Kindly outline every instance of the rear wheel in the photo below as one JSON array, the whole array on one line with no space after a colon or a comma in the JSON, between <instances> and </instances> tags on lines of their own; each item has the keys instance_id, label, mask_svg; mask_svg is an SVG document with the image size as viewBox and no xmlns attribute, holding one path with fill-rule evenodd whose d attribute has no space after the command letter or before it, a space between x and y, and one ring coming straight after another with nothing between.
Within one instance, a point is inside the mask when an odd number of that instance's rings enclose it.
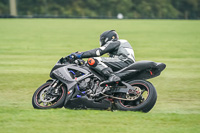
<instances>
[{"instance_id":1,"label":"rear wheel","mask_svg":"<svg viewBox=\"0 0 200 133\"><path fill-rule=\"evenodd\" d=\"M32 104L34 108L39 109L43 109L58 108L62 108L63 106L66 95L66 88L63 86L62 86L56 90L58 95L52 96L53 95L48 95L47 91L48 91L50 84L51 86L52 81L49 81L47 82L38 88L35 92L32 98Z\"/></svg>"},{"instance_id":2,"label":"rear wheel","mask_svg":"<svg viewBox=\"0 0 200 133\"><path fill-rule=\"evenodd\" d=\"M115 100L115 105L119 110L130 111L137 111L148 112L152 109L155 104L157 99L157 95L156 90L153 85L149 82L144 80L136 80L129 83L130 84L135 88L137 93L136 95L129 93L130 94L121 93L117 96L124 99L127 99L125 100Z\"/></svg>"}]
</instances>

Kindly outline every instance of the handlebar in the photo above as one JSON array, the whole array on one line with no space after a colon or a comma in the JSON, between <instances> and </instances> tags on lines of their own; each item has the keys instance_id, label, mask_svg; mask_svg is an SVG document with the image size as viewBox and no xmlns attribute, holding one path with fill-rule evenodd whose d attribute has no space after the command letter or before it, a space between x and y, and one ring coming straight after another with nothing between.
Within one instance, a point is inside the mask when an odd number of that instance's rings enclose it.
<instances>
[{"instance_id":1,"label":"handlebar","mask_svg":"<svg viewBox=\"0 0 200 133\"><path fill-rule=\"evenodd\" d=\"M58 63L63 64L71 64L84 65L85 63L85 61L81 59L76 59L73 57L67 56L63 58L63 56L58 62Z\"/></svg>"}]
</instances>

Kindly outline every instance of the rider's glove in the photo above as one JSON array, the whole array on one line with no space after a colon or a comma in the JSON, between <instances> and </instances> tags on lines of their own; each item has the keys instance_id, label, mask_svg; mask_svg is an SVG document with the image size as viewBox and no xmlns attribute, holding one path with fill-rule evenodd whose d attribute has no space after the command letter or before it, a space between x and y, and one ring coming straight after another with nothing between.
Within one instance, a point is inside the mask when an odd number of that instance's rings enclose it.
<instances>
[{"instance_id":1,"label":"rider's glove","mask_svg":"<svg viewBox=\"0 0 200 133\"><path fill-rule=\"evenodd\" d=\"M69 58L70 57L72 59L81 59L83 57L81 57L83 53L79 52L74 53L70 54Z\"/></svg>"}]
</instances>

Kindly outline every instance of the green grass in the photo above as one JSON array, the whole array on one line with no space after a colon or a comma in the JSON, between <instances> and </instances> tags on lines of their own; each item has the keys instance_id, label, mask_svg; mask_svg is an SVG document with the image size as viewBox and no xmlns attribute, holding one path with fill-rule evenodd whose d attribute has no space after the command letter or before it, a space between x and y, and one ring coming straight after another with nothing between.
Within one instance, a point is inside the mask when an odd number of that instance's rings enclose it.
<instances>
[{"instance_id":1,"label":"green grass","mask_svg":"<svg viewBox=\"0 0 200 133\"><path fill-rule=\"evenodd\" d=\"M0 133L6 133L17 132L24 133L67 132L71 133L76 132L95 132L99 133L104 132L115 132L119 133L124 132L128 133L135 132L178 133L189 133L187 132L195 133L200 132L200 37L200 21L174 20L104 20L70 19L0 19ZM147 114L136 112L128 112L116 111L116 112L92 110L72 110L64 109L38 110L33 109L31 101L34 91L49 78L49 73L51 69L60 57L65 56L76 51L84 51L95 48L99 46L99 36L104 30L115 29L119 34L120 38L128 40L132 45L135 52L136 60L149 60L166 63L167 67L160 76L149 80L156 87L158 95L158 99L154 108Z\"/></svg>"}]
</instances>

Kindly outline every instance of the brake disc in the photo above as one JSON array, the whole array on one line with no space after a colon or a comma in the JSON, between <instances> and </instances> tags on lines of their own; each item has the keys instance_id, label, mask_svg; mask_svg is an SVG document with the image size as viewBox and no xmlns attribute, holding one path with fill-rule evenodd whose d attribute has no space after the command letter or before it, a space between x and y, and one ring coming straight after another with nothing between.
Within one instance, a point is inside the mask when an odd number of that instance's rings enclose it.
<instances>
[{"instance_id":1,"label":"brake disc","mask_svg":"<svg viewBox=\"0 0 200 133\"><path fill-rule=\"evenodd\" d=\"M47 95L47 92L48 88L45 88L45 89L41 91L40 95L40 99L41 101L46 103L47 102L51 102L56 99L56 97L50 96Z\"/></svg>"},{"instance_id":2,"label":"brake disc","mask_svg":"<svg viewBox=\"0 0 200 133\"><path fill-rule=\"evenodd\" d=\"M142 91L141 91L140 87L134 86L133 85L134 90L130 89L129 90L126 95L126 99L129 100L135 100L139 98L141 94Z\"/></svg>"}]
</instances>

